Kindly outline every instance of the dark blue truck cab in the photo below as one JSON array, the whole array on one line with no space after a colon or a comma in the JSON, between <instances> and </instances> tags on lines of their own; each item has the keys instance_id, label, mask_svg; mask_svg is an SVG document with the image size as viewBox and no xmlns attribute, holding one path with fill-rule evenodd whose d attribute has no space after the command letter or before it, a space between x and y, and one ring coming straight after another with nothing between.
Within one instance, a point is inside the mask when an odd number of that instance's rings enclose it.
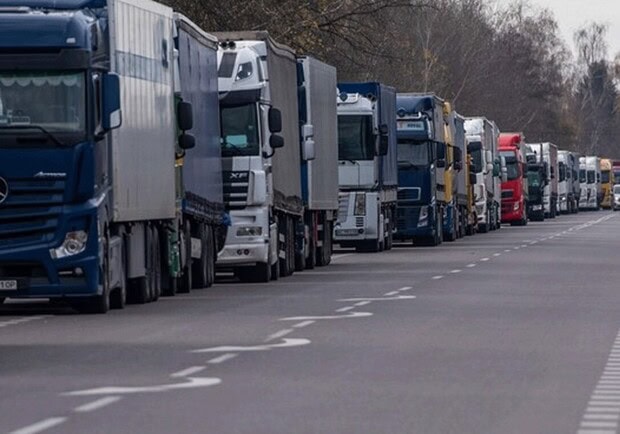
<instances>
[{"instance_id":1,"label":"dark blue truck cab","mask_svg":"<svg viewBox=\"0 0 620 434\"><path fill-rule=\"evenodd\" d=\"M398 180L398 198L396 239L402 241L411 241L415 243L436 245L442 243L443 207L438 199L437 182L437 170L446 162L437 156L446 150L442 139L444 130L442 108L437 105L434 97L415 94L397 94Z\"/></svg>"}]
</instances>

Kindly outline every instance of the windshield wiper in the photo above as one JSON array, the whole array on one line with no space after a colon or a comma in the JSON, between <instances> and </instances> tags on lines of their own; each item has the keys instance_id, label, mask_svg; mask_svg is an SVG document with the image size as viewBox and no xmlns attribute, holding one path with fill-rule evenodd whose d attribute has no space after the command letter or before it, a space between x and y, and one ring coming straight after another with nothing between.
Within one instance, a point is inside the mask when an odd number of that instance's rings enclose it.
<instances>
[{"instance_id":1,"label":"windshield wiper","mask_svg":"<svg viewBox=\"0 0 620 434\"><path fill-rule=\"evenodd\" d=\"M40 131L45 134L48 138L58 146L63 147L67 146L45 128L39 125L9 125L7 126L1 126L0 129L11 130L35 129Z\"/></svg>"}]
</instances>

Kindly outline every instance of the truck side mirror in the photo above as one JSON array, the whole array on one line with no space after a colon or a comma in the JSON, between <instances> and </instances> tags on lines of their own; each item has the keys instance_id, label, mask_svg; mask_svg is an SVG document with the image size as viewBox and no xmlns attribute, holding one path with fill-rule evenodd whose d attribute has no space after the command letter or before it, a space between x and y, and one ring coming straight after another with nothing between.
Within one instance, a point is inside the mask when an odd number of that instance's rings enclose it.
<instances>
[{"instance_id":1,"label":"truck side mirror","mask_svg":"<svg viewBox=\"0 0 620 434\"><path fill-rule=\"evenodd\" d=\"M102 76L102 127L105 132L119 128L122 124L121 96L120 89L120 77L114 73L107 73Z\"/></svg>"},{"instance_id":2,"label":"truck side mirror","mask_svg":"<svg viewBox=\"0 0 620 434\"><path fill-rule=\"evenodd\" d=\"M180 101L177 105L177 120L178 126L181 131L187 131L193 129L193 111L192 104L188 102Z\"/></svg>"},{"instance_id":3,"label":"truck side mirror","mask_svg":"<svg viewBox=\"0 0 620 434\"><path fill-rule=\"evenodd\" d=\"M446 163L445 159L438 159L436 163L437 168L444 168L446 167Z\"/></svg>"},{"instance_id":4,"label":"truck side mirror","mask_svg":"<svg viewBox=\"0 0 620 434\"><path fill-rule=\"evenodd\" d=\"M493 176L495 177L499 177L501 173L500 166L499 162L496 161L493 165Z\"/></svg>"},{"instance_id":5,"label":"truck side mirror","mask_svg":"<svg viewBox=\"0 0 620 434\"><path fill-rule=\"evenodd\" d=\"M304 161L310 161L315 159L315 141L310 138L304 141L302 152L302 157Z\"/></svg>"},{"instance_id":6,"label":"truck side mirror","mask_svg":"<svg viewBox=\"0 0 620 434\"><path fill-rule=\"evenodd\" d=\"M458 161L454 163L454 166L455 170L460 172L463 168L463 166L462 162Z\"/></svg>"},{"instance_id":7,"label":"truck side mirror","mask_svg":"<svg viewBox=\"0 0 620 434\"><path fill-rule=\"evenodd\" d=\"M469 176L469 181L471 185L475 185L477 181L477 177L475 173L470 173Z\"/></svg>"},{"instance_id":8,"label":"truck side mirror","mask_svg":"<svg viewBox=\"0 0 620 434\"><path fill-rule=\"evenodd\" d=\"M270 135L270 147L273 149L278 149L284 147L284 141L283 137L275 134Z\"/></svg>"},{"instance_id":9,"label":"truck side mirror","mask_svg":"<svg viewBox=\"0 0 620 434\"><path fill-rule=\"evenodd\" d=\"M179 136L178 140L178 144L181 149L186 150L194 148L196 144L195 137L192 135L183 133Z\"/></svg>"},{"instance_id":10,"label":"truck side mirror","mask_svg":"<svg viewBox=\"0 0 620 434\"><path fill-rule=\"evenodd\" d=\"M493 163L487 163L486 166L486 172L488 173L494 170L494 166Z\"/></svg>"},{"instance_id":11,"label":"truck side mirror","mask_svg":"<svg viewBox=\"0 0 620 434\"><path fill-rule=\"evenodd\" d=\"M278 133L282 132L282 115L280 110L275 108L271 107L268 113L268 123L269 129L271 133Z\"/></svg>"},{"instance_id":12,"label":"truck side mirror","mask_svg":"<svg viewBox=\"0 0 620 434\"><path fill-rule=\"evenodd\" d=\"M377 156L385 156L388 154L389 146L389 136L385 135L381 135L379 138L379 145L377 153Z\"/></svg>"}]
</instances>

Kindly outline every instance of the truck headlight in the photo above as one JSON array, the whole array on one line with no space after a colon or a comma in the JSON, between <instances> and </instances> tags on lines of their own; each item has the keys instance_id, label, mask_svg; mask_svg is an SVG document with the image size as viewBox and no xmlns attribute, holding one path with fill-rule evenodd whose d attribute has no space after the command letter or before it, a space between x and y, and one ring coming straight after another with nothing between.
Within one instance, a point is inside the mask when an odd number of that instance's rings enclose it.
<instances>
[{"instance_id":1,"label":"truck headlight","mask_svg":"<svg viewBox=\"0 0 620 434\"><path fill-rule=\"evenodd\" d=\"M424 227L428 226L429 220L429 216L428 207L422 207L420 211L419 219L418 223L418 227Z\"/></svg>"},{"instance_id":2,"label":"truck headlight","mask_svg":"<svg viewBox=\"0 0 620 434\"><path fill-rule=\"evenodd\" d=\"M237 230L237 236L241 237L256 236L262 236L263 231L262 227L256 226L242 226L244 227L239 227Z\"/></svg>"},{"instance_id":3,"label":"truck headlight","mask_svg":"<svg viewBox=\"0 0 620 434\"><path fill-rule=\"evenodd\" d=\"M354 215L357 216L364 216L366 213L366 195L363 193L356 193L355 198Z\"/></svg>"},{"instance_id":4,"label":"truck headlight","mask_svg":"<svg viewBox=\"0 0 620 434\"><path fill-rule=\"evenodd\" d=\"M516 202L513 207L514 212L515 211L518 211L520 207L520 206L519 202Z\"/></svg>"},{"instance_id":5,"label":"truck headlight","mask_svg":"<svg viewBox=\"0 0 620 434\"><path fill-rule=\"evenodd\" d=\"M85 251L88 239L88 235L86 231L80 230L67 233L64 241L60 247L54 249L50 249L50 254L53 259L60 259L77 255Z\"/></svg>"}]
</instances>

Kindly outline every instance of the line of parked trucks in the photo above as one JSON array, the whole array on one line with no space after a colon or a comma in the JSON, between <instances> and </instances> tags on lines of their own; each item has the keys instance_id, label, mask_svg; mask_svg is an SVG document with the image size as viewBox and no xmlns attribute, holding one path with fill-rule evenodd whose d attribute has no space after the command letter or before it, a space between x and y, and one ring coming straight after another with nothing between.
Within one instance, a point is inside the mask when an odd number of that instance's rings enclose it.
<instances>
[{"instance_id":1,"label":"line of parked trucks","mask_svg":"<svg viewBox=\"0 0 620 434\"><path fill-rule=\"evenodd\" d=\"M261 31L210 34L170 8L149 0L0 0L0 303L7 298L44 298L65 301L81 312L102 313L130 302L142 303L212 285L217 272L232 272L240 281L266 282L329 263L335 243L364 253L391 249L395 241L431 245L501 228L501 222L517 225L587 208L612 207L614 194L612 162L559 149L551 143L527 144L522 133L502 133L491 119L460 116L449 102L431 93L400 93L383 83L338 83L336 69L312 57L298 54Z\"/></svg>"}]
</instances>

